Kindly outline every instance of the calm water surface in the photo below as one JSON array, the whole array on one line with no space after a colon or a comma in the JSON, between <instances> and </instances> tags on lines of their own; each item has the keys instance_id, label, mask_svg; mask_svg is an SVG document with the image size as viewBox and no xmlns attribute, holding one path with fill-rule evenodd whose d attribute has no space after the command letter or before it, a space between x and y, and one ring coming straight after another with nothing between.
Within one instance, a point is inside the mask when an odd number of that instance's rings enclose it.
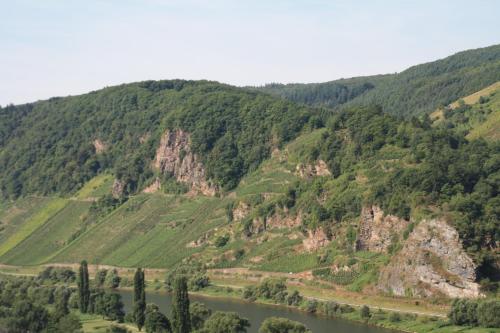
<instances>
[{"instance_id":1,"label":"calm water surface","mask_svg":"<svg viewBox=\"0 0 500 333\"><path fill-rule=\"evenodd\" d=\"M257 333L262 322L267 318L273 316L283 317L304 323L314 333L383 333L394 332L388 330L364 325L348 321L336 319L326 318L283 307L268 305L257 304L229 298L214 298L190 295L191 301L197 301L205 304L213 311L232 311L236 312L241 316L249 319L251 326L248 330L248 333ZM171 295L164 293L146 292L147 303L156 303L163 312L170 316L171 304ZM133 291L120 291L127 312L132 310L133 298Z\"/></svg>"}]
</instances>

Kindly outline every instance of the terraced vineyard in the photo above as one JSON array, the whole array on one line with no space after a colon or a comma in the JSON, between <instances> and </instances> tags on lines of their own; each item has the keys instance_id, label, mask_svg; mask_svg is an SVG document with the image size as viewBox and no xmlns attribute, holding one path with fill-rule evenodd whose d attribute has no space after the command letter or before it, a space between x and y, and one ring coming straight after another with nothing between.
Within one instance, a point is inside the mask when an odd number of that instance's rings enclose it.
<instances>
[{"instance_id":1,"label":"terraced vineyard","mask_svg":"<svg viewBox=\"0 0 500 333\"><path fill-rule=\"evenodd\" d=\"M0 219L3 229L0 235L2 241L0 262L11 265L36 265L48 263L73 263L85 259L92 263L106 264L127 267L141 266L162 268L171 267L188 257L193 256L209 261L213 258L219 258L226 252L234 251L245 247L250 256L257 256L281 247L284 243L272 240L261 246L236 240L221 248L214 247L210 241L198 246L189 246L202 237L214 238L219 234L233 234L239 226L228 223L226 212L227 205L240 199L258 197L264 193L268 197L282 193L297 178L292 171L293 165L276 157L267 161L258 169L246 176L234 192L222 197L190 196L159 193L132 195L130 199L106 216L95 216L90 213L92 204L99 198L111 192L113 175L103 174L92 179L70 199L29 197L9 204L5 203L0 207ZM301 241L291 241L284 237L285 243L297 244ZM240 264L250 264L247 259Z\"/></svg>"}]
</instances>

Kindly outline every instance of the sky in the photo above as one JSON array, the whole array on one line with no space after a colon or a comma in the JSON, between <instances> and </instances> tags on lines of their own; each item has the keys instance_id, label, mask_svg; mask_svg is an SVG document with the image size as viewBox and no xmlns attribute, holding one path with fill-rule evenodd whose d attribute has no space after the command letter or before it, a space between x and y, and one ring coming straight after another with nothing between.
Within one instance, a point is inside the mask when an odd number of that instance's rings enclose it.
<instances>
[{"instance_id":1,"label":"sky","mask_svg":"<svg viewBox=\"0 0 500 333\"><path fill-rule=\"evenodd\" d=\"M154 79L209 79L240 86L280 82L321 82L356 76L399 72L413 65L442 58L462 50L487 46L500 43L500 0L417 0L413 1L379 0L205 0L0 0L0 105L25 103L57 96L75 95L117 84Z\"/></svg>"}]
</instances>

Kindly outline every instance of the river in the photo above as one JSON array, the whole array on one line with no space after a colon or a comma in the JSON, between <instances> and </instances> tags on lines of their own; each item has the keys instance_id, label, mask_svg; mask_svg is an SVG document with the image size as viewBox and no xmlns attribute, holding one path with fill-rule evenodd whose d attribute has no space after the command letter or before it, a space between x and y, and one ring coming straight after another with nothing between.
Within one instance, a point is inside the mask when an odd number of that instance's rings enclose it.
<instances>
[{"instance_id":1,"label":"river","mask_svg":"<svg viewBox=\"0 0 500 333\"><path fill-rule=\"evenodd\" d=\"M267 318L272 316L283 317L303 323L314 333L387 333L392 331L380 328L369 326L354 322L338 319L334 319L307 313L294 309L278 306L258 304L230 298L219 298L190 295L190 300L203 303L214 311L232 311L236 312L242 317L248 318L252 326L248 329L248 333L257 333L262 322ZM161 311L170 316L171 304L171 297L168 293L151 292L147 292L146 297L147 303L155 303L160 307ZM120 292L127 312L132 311L133 297L133 291L121 290Z\"/></svg>"}]
</instances>

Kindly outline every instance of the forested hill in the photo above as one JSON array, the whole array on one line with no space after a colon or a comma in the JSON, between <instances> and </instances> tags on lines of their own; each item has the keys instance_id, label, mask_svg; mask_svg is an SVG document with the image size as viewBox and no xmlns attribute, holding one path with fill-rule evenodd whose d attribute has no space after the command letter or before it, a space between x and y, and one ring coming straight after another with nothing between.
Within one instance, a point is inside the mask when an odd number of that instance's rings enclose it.
<instances>
[{"instance_id":1,"label":"forested hill","mask_svg":"<svg viewBox=\"0 0 500 333\"><path fill-rule=\"evenodd\" d=\"M51 99L30 104L0 108L0 190L3 197L15 197L30 194L72 193L97 174L108 170L124 181L126 192L133 193L144 186L154 176L150 166L162 134L168 129L180 128L190 133L192 141L191 149L201 157L206 166L209 179L224 189L232 188L247 171L255 169L263 159L269 156L270 150L295 137L309 121L314 128L320 119L314 116L316 112L290 102L258 92L254 92L213 82L176 80L172 81L150 81L111 87L79 96Z\"/></svg>"},{"instance_id":2,"label":"forested hill","mask_svg":"<svg viewBox=\"0 0 500 333\"><path fill-rule=\"evenodd\" d=\"M305 84L270 84L257 89L297 102L317 106L336 107L343 104L380 104L386 112L405 117L433 112L437 108L448 104L462 97L478 91L495 82L500 80L500 44L488 47L460 52L446 58L432 62L414 66L400 73L392 74L343 79L323 83Z\"/></svg>"}]
</instances>

